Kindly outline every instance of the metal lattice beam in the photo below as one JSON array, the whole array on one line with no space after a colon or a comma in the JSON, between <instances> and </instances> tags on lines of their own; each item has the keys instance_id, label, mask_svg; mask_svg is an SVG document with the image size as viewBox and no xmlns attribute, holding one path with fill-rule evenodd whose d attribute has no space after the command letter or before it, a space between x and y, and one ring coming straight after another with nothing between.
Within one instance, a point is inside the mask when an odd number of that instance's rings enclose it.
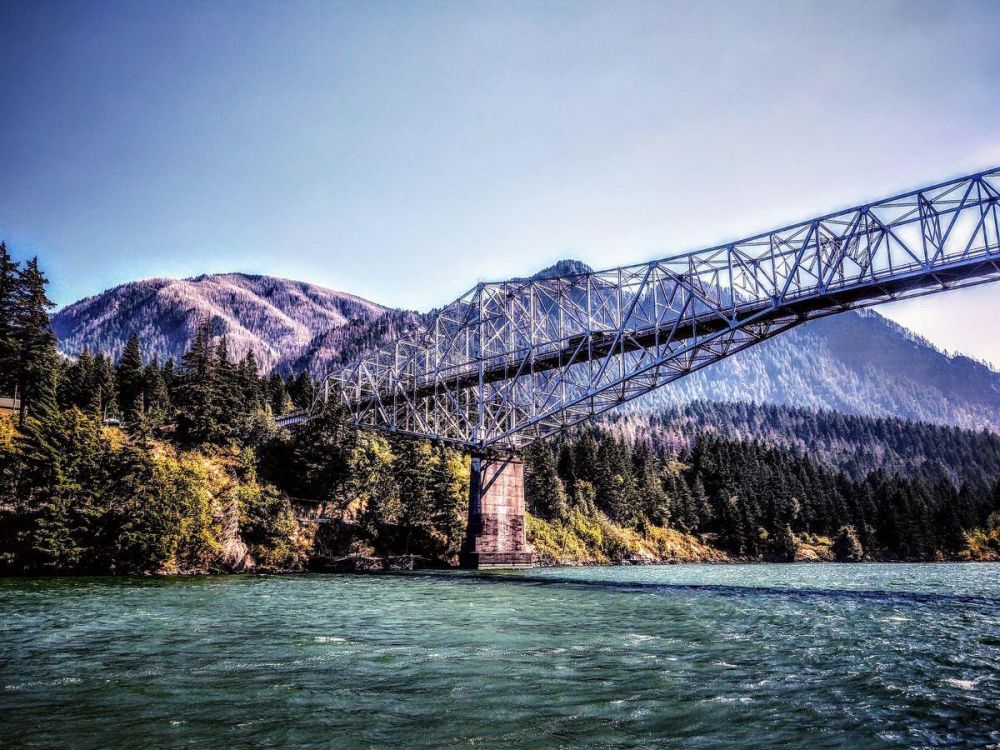
<instances>
[{"instance_id":1,"label":"metal lattice beam","mask_svg":"<svg viewBox=\"0 0 1000 750\"><path fill-rule=\"evenodd\" d=\"M635 398L809 320L847 310L1000 279L1000 167L723 245L639 265L564 277L480 284L435 314L420 330L365 356L332 376L355 425L463 443L480 450L490 447L513 448L554 433Z\"/></svg>"}]
</instances>

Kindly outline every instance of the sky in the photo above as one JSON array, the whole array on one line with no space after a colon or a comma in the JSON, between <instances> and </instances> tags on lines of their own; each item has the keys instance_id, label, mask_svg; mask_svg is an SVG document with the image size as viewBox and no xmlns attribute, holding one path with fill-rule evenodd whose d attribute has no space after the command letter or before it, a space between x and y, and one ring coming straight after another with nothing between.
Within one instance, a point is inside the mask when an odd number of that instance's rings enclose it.
<instances>
[{"instance_id":1,"label":"sky","mask_svg":"<svg viewBox=\"0 0 1000 750\"><path fill-rule=\"evenodd\" d=\"M17 259L38 254L59 305L136 278L238 271L304 280L392 305L424 310L446 303L479 281L527 275L564 257L605 268L709 246L922 185L1000 165L1000 2L960 2L471 2L17 2L0 2L0 234ZM1000 366L1000 285L994 284L878 308L946 350L962 352Z\"/></svg>"}]
</instances>

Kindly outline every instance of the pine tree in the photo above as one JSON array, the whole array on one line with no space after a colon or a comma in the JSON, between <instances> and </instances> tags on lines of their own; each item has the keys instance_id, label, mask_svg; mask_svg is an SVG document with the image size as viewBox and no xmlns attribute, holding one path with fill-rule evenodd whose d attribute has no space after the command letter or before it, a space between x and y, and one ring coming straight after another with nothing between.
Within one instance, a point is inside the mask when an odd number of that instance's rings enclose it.
<instances>
[{"instance_id":1,"label":"pine tree","mask_svg":"<svg viewBox=\"0 0 1000 750\"><path fill-rule=\"evenodd\" d=\"M171 404L175 403L176 395L176 389L178 385L178 379L176 373L176 368L173 356L166 360L161 370L163 382L168 394Z\"/></svg>"},{"instance_id":2,"label":"pine tree","mask_svg":"<svg viewBox=\"0 0 1000 750\"><path fill-rule=\"evenodd\" d=\"M270 404L274 416L280 416L286 413L286 407L289 399L285 382L279 373L275 372L269 378L267 386L267 391Z\"/></svg>"},{"instance_id":3,"label":"pine tree","mask_svg":"<svg viewBox=\"0 0 1000 750\"><path fill-rule=\"evenodd\" d=\"M96 414L98 409L98 400L95 383L96 379L95 360L89 348L85 348L76 361L71 364L65 369L64 376L60 379L59 398L60 405L64 407L75 407L89 414Z\"/></svg>"},{"instance_id":4,"label":"pine tree","mask_svg":"<svg viewBox=\"0 0 1000 750\"><path fill-rule=\"evenodd\" d=\"M568 514L568 500L564 485L556 469L556 461L550 444L544 441L535 441L525 450L524 483L525 499L531 513L543 518L556 519L565 519Z\"/></svg>"},{"instance_id":5,"label":"pine tree","mask_svg":"<svg viewBox=\"0 0 1000 750\"><path fill-rule=\"evenodd\" d=\"M18 441L18 453L22 464L18 473L19 490L18 497L30 507L51 500L62 481L62 468L63 456L60 419L56 394L57 355L54 348L39 355L41 361L34 363L40 378L33 385L31 409L24 416Z\"/></svg>"},{"instance_id":6,"label":"pine tree","mask_svg":"<svg viewBox=\"0 0 1000 750\"><path fill-rule=\"evenodd\" d=\"M394 471L399 487L399 494L401 505L401 520L406 536L406 552L410 551L414 535L424 536L434 520L434 507L431 484L430 457L428 447L423 441L410 438L399 438L394 443Z\"/></svg>"},{"instance_id":7,"label":"pine tree","mask_svg":"<svg viewBox=\"0 0 1000 750\"><path fill-rule=\"evenodd\" d=\"M850 525L844 525L840 529L834 541L833 548L833 552L837 560L843 562L858 562L862 560L864 556L864 550L858 538L857 532L854 526Z\"/></svg>"},{"instance_id":8,"label":"pine tree","mask_svg":"<svg viewBox=\"0 0 1000 750\"><path fill-rule=\"evenodd\" d=\"M143 375L143 398L147 420L152 429L161 425L167 420L170 409L170 402L169 393L157 358L155 355L145 369Z\"/></svg>"},{"instance_id":9,"label":"pine tree","mask_svg":"<svg viewBox=\"0 0 1000 750\"><path fill-rule=\"evenodd\" d=\"M217 359L211 348L212 323L206 318L199 326L190 347L182 359L182 372L180 384L177 389L178 433L182 440L196 444L218 440L220 432L219 400L217 396Z\"/></svg>"},{"instance_id":10,"label":"pine tree","mask_svg":"<svg viewBox=\"0 0 1000 750\"><path fill-rule=\"evenodd\" d=\"M287 387L288 393L297 409L309 409L314 399L315 391L315 386L308 371L303 371L298 375L290 380Z\"/></svg>"},{"instance_id":11,"label":"pine tree","mask_svg":"<svg viewBox=\"0 0 1000 750\"><path fill-rule=\"evenodd\" d=\"M238 369L238 378L241 397L248 411L255 411L262 408L263 393L259 370L254 353L250 349L241 362Z\"/></svg>"},{"instance_id":12,"label":"pine tree","mask_svg":"<svg viewBox=\"0 0 1000 750\"><path fill-rule=\"evenodd\" d=\"M94 389L96 394L97 413L104 419L112 419L120 416L117 398L117 384L115 370L110 358L99 354L95 361Z\"/></svg>"},{"instance_id":13,"label":"pine tree","mask_svg":"<svg viewBox=\"0 0 1000 750\"><path fill-rule=\"evenodd\" d=\"M444 548L435 551L440 557L456 552L462 540L467 511L467 473L463 469L457 476L451 465L458 463L453 452L439 444L434 451L434 460L430 475L433 513L432 524L444 537Z\"/></svg>"},{"instance_id":14,"label":"pine tree","mask_svg":"<svg viewBox=\"0 0 1000 750\"><path fill-rule=\"evenodd\" d=\"M21 395L21 406L20 421L23 425L32 402L43 397L42 390L54 386L59 366L56 352L56 337L52 330L48 311L54 305L47 296L46 288L48 281L40 269L36 257L29 261L19 276L20 287L15 311L17 354L18 389ZM53 390L53 406L55 397Z\"/></svg>"},{"instance_id":15,"label":"pine tree","mask_svg":"<svg viewBox=\"0 0 1000 750\"><path fill-rule=\"evenodd\" d=\"M129 423L138 421L144 413L144 384L145 376L138 337L133 334L127 341L121 358L116 369L116 377L118 389L118 403L125 421Z\"/></svg>"},{"instance_id":16,"label":"pine tree","mask_svg":"<svg viewBox=\"0 0 1000 750\"><path fill-rule=\"evenodd\" d=\"M229 358L227 336L222 336L217 345L215 357L215 386L214 391L215 409L218 416L217 425L217 435L214 439L223 441L230 440L237 436L250 413L252 406L243 399L238 369Z\"/></svg>"},{"instance_id":17,"label":"pine tree","mask_svg":"<svg viewBox=\"0 0 1000 750\"><path fill-rule=\"evenodd\" d=\"M12 397L18 384L17 377L19 354L19 346L17 336L17 329L19 302L20 281L18 264L13 261L4 243L0 241L0 397Z\"/></svg>"}]
</instances>

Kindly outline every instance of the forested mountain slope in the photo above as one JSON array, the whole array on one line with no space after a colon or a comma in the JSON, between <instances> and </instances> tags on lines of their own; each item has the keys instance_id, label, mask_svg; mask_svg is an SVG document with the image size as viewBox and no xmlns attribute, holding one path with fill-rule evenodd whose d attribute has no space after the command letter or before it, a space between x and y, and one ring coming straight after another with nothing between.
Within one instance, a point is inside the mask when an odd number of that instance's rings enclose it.
<instances>
[{"instance_id":1,"label":"forested mountain slope","mask_svg":"<svg viewBox=\"0 0 1000 750\"><path fill-rule=\"evenodd\" d=\"M893 416L958 425L973 429L989 428L1000 431L1000 374L967 357L946 355L912 333L872 311L856 311L812 321L647 395L627 408L646 412L696 400L723 401L746 401L831 409L846 413L873 416Z\"/></svg>"},{"instance_id":2,"label":"forested mountain slope","mask_svg":"<svg viewBox=\"0 0 1000 750\"><path fill-rule=\"evenodd\" d=\"M614 435L632 444L645 441L666 455L676 457L692 449L697 440L712 437L727 441L756 442L809 457L813 461L844 473L855 481L874 471L899 474L931 483L946 481L959 488L965 482L1000 476L1000 434L989 431L973 431L951 426L912 421L896 417L868 417L832 411L767 404L697 401L687 404L667 407L655 414L618 413L605 420L606 428Z\"/></svg>"}]
</instances>

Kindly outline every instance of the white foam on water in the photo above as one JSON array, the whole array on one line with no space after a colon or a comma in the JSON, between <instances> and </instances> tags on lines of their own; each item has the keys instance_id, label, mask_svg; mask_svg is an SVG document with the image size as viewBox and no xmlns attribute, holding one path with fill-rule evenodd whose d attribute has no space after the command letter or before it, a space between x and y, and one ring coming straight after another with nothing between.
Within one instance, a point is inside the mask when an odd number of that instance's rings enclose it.
<instances>
[{"instance_id":1,"label":"white foam on water","mask_svg":"<svg viewBox=\"0 0 1000 750\"><path fill-rule=\"evenodd\" d=\"M977 678L972 680L963 680L951 678L948 678L943 681L953 687L957 687L964 690L973 690L981 678Z\"/></svg>"}]
</instances>

